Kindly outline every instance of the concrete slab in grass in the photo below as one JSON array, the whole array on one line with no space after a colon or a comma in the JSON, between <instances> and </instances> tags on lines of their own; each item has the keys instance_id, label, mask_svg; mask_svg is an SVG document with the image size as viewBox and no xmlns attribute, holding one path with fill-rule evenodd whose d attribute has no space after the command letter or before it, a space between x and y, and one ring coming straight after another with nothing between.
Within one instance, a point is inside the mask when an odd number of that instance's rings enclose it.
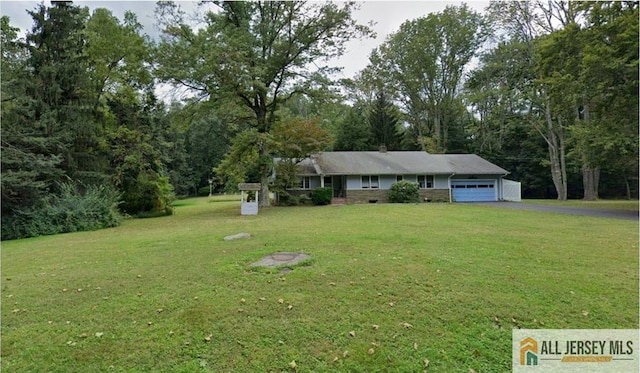
<instances>
[{"instance_id":1,"label":"concrete slab in grass","mask_svg":"<svg viewBox=\"0 0 640 373\"><path fill-rule=\"evenodd\" d=\"M311 256L305 253L289 252L278 252L264 257L259 261L251 264L252 267L276 267L294 265L301 262L306 260L311 259Z\"/></svg>"}]
</instances>

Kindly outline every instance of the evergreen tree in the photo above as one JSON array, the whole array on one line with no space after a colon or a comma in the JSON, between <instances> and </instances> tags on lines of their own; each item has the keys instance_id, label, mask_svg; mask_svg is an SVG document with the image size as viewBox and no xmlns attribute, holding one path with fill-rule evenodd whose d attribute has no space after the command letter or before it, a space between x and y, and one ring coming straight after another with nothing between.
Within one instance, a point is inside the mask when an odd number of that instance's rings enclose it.
<instances>
[{"instance_id":1,"label":"evergreen tree","mask_svg":"<svg viewBox=\"0 0 640 373\"><path fill-rule=\"evenodd\" d=\"M393 104L389 102L384 92L380 89L376 95L375 101L368 117L372 138L371 140L374 146L386 146L386 150L400 150L401 141L401 137L399 129L398 111Z\"/></svg>"},{"instance_id":2,"label":"evergreen tree","mask_svg":"<svg viewBox=\"0 0 640 373\"><path fill-rule=\"evenodd\" d=\"M363 112L362 106L357 104L350 108L349 108L346 116L342 121L338 128L335 142L333 148L337 151L359 151L372 150L371 137L371 129L367 119Z\"/></svg>"}]
</instances>

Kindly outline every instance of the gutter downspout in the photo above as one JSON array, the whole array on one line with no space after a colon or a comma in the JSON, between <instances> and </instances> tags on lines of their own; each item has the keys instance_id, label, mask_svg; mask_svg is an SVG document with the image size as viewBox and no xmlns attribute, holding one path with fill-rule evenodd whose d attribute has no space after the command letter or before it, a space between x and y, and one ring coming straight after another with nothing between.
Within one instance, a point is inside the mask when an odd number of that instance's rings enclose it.
<instances>
[{"instance_id":1,"label":"gutter downspout","mask_svg":"<svg viewBox=\"0 0 640 373\"><path fill-rule=\"evenodd\" d=\"M452 196L451 179L454 175L455 177L455 173L453 173L449 176L448 180L449 198L449 202L452 203Z\"/></svg>"}]
</instances>

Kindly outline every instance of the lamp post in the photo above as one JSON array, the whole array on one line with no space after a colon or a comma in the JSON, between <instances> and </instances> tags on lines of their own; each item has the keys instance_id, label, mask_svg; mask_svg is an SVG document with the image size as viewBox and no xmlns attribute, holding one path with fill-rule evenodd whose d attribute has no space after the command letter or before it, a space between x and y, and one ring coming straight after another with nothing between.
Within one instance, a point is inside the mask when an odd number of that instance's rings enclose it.
<instances>
[{"instance_id":1,"label":"lamp post","mask_svg":"<svg viewBox=\"0 0 640 373\"><path fill-rule=\"evenodd\" d=\"M208 179L209 187L209 197L213 196L212 195L212 191L213 179Z\"/></svg>"}]
</instances>

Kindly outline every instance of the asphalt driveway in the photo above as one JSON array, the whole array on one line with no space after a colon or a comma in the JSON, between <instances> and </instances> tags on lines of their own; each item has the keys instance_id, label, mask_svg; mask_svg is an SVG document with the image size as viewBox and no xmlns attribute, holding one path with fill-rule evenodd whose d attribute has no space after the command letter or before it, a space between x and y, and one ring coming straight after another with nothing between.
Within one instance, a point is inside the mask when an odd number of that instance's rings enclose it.
<instances>
[{"instance_id":1,"label":"asphalt driveway","mask_svg":"<svg viewBox=\"0 0 640 373\"><path fill-rule=\"evenodd\" d=\"M588 208L572 207L556 206L533 204L514 202L476 202L475 205L484 205L503 208L549 212L565 214L610 218L638 221L639 213L635 211L608 209Z\"/></svg>"}]
</instances>

